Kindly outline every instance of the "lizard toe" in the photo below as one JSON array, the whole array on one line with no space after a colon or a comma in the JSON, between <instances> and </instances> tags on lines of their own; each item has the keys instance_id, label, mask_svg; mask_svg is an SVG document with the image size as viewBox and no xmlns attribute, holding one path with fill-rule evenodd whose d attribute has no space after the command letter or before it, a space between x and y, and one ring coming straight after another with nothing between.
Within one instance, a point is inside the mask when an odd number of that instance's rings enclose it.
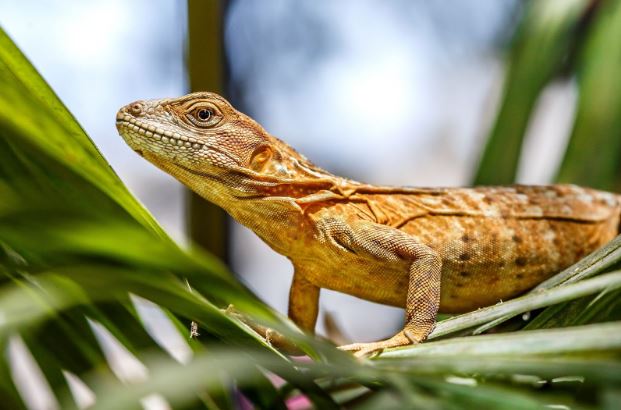
<instances>
[{"instance_id":1,"label":"lizard toe","mask_svg":"<svg viewBox=\"0 0 621 410\"><path fill-rule=\"evenodd\" d=\"M385 349L409 345L413 344L410 338L407 337L403 330L394 336L388 339L376 342L366 343L356 343L337 347L341 350L351 352L357 357L368 357L380 353Z\"/></svg>"},{"instance_id":2,"label":"lizard toe","mask_svg":"<svg viewBox=\"0 0 621 410\"><path fill-rule=\"evenodd\" d=\"M366 343L354 343L352 344L344 345L336 347L340 350L354 352L362 349L364 344Z\"/></svg>"}]
</instances>

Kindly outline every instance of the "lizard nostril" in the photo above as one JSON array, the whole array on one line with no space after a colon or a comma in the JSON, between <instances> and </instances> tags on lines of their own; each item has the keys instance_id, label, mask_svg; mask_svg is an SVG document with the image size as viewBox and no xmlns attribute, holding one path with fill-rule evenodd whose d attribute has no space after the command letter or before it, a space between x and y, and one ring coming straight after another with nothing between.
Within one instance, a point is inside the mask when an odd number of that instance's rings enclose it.
<instances>
[{"instance_id":1,"label":"lizard nostril","mask_svg":"<svg viewBox=\"0 0 621 410\"><path fill-rule=\"evenodd\" d=\"M141 115L143 112L143 104L139 103L140 102L135 102L130 105L128 110L132 115L137 116Z\"/></svg>"}]
</instances>

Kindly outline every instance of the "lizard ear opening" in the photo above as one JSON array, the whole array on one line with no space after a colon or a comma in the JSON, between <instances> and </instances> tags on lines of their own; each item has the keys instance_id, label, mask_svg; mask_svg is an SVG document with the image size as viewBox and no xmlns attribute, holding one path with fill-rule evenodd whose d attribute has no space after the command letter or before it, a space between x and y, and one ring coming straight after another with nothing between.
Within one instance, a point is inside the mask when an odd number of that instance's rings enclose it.
<instances>
[{"instance_id":1,"label":"lizard ear opening","mask_svg":"<svg viewBox=\"0 0 621 410\"><path fill-rule=\"evenodd\" d=\"M272 149L266 145L262 145L255 150L252 155L249 164L250 169L256 172L261 172L272 157L273 153Z\"/></svg>"}]
</instances>

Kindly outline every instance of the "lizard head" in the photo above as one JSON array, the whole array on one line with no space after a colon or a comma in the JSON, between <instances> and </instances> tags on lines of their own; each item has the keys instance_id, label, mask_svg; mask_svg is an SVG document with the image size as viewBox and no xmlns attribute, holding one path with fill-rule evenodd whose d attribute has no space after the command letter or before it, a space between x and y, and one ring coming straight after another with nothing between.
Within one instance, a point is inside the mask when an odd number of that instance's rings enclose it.
<instances>
[{"instance_id":1,"label":"lizard head","mask_svg":"<svg viewBox=\"0 0 621 410\"><path fill-rule=\"evenodd\" d=\"M221 196L229 194L235 197L288 194L278 187L296 185L296 192L308 191L299 189L299 185L320 189L332 176L314 165L288 145L268 133L257 123L249 117L235 109L228 101L215 93L197 92L179 98L137 101L120 109L115 120L118 131L132 149L206 198L216 202L214 195Z\"/></svg>"}]
</instances>

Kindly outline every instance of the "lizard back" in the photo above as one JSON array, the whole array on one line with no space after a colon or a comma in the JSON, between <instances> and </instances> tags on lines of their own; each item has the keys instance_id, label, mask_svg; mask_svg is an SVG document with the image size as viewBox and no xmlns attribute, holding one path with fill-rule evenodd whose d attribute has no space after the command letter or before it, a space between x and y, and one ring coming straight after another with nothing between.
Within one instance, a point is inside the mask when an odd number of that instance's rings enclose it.
<instances>
[{"instance_id":1,"label":"lizard back","mask_svg":"<svg viewBox=\"0 0 621 410\"><path fill-rule=\"evenodd\" d=\"M443 261L441 312L464 312L515 296L527 290L605 244L617 235L621 208L619 198L614 194L571 185L527 186L517 185L503 187L451 188L420 190L387 195L377 194L368 195L367 216L377 222L397 228L413 236L439 253Z\"/></svg>"}]
</instances>

